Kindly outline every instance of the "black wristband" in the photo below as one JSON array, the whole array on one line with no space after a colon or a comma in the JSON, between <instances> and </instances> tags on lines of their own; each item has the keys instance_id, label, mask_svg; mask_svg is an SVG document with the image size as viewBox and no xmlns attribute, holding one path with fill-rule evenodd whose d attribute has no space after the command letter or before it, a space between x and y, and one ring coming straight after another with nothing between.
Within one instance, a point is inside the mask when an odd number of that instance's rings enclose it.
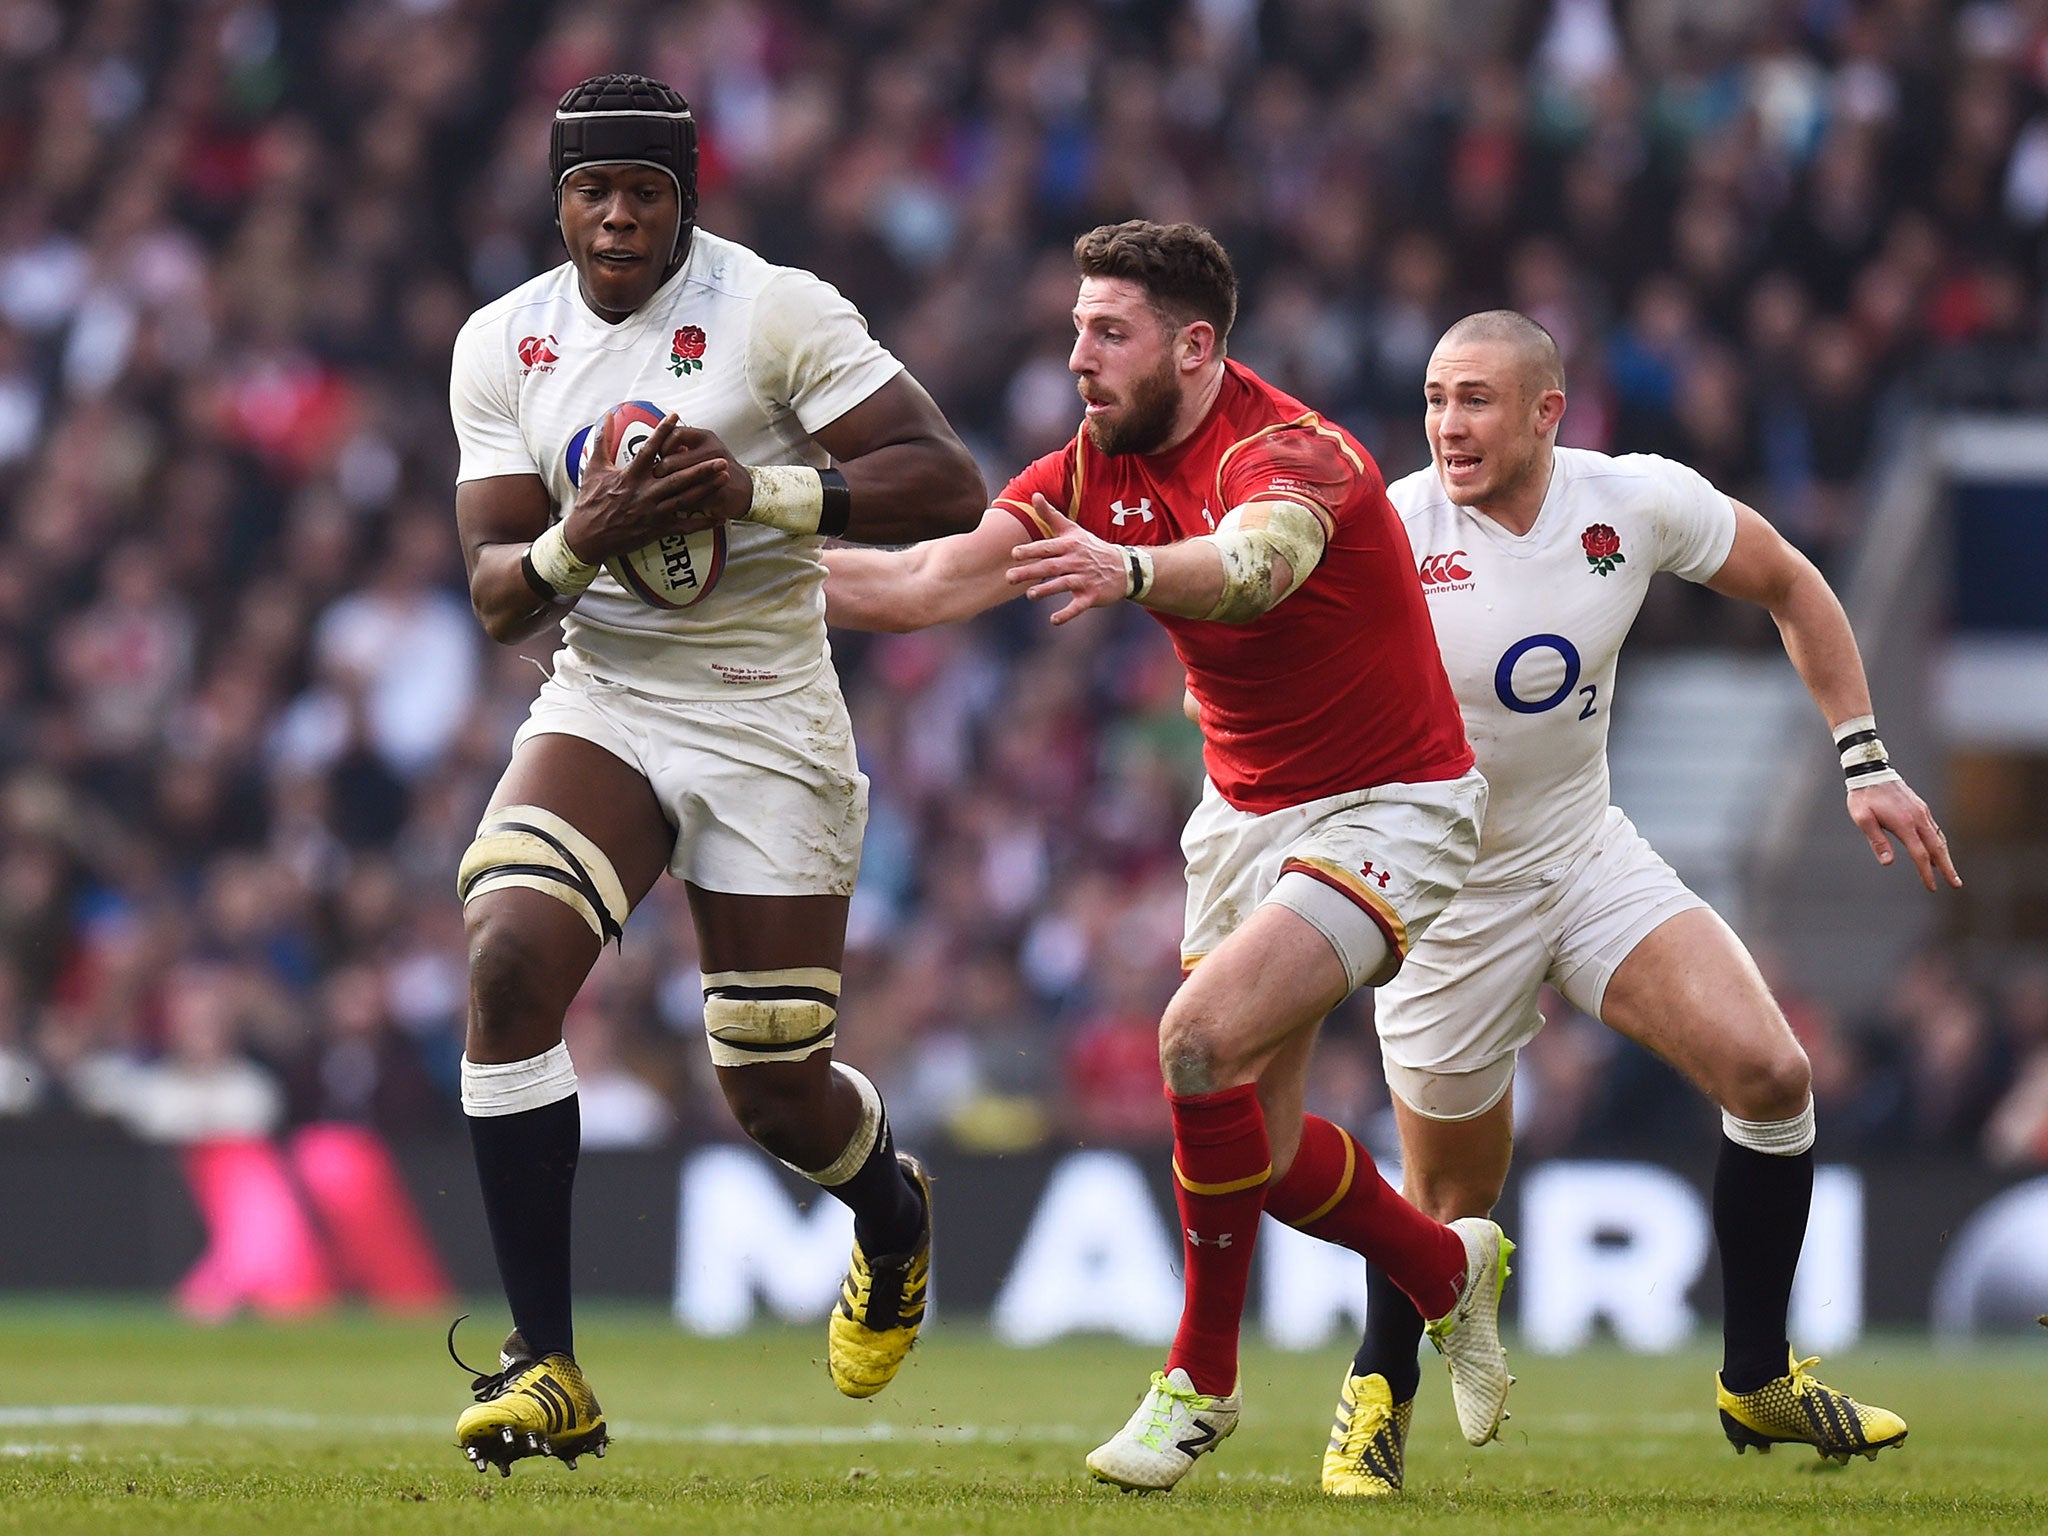
<instances>
[{"instance_id":1,"label":"black wristband","mask_svg":"<svg viewBox=\"0 0 2048 1536\"><path fill-rule=\"evenodd\" d=\"M845 533L850 523L851 505L850 489L842 473L833 467L819 471L822 498L817 532L822 536L837 537Z\"/></svg>"},{"instance_id":2,"label":"black wristband","mask_svg":"<svg viewBox=\"0 0 2048 1536\"><path fill-rule=\"evenodd\" d=\"M522 552L520 566L523 577L536 596L546 603L555 604L561 602L561 594L542 577L533 563L530 552Z\"/></svg>"}]
</instances>

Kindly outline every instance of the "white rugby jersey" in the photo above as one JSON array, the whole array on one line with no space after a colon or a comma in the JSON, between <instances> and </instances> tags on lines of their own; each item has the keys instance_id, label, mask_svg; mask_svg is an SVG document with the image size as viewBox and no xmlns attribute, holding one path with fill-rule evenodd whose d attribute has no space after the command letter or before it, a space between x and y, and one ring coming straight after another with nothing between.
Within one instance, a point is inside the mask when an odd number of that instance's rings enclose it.
<instances>
[{"instance_id":1,"label":"white rugby jersey","mask_svg":"<svg viewBox=\"0 0 2048 1536\"><path fill-rule=\"evenodd\" d=\"M888 383L903 366L870 336L860 315L831 285L804 271L772 265L750 250L699 228L684 266L635 314L614 326L601 320L580 298L575 268L566 262L474 313L455 343L450 395L461 455L457 481L535 473L544 480L558 519L574 502L566 451L573 436L616 403L641 399L716 433L742 463L829 465L829 456L810 436ZM765 696L801 687L827 662L821 541L741 521L728 526L726 558L715 585L687 609L661 609L644 603L603 572L567 618L557 663L666 697Z\"/></svg>"},{"instance_id":2,"label":"white rugby jersey","mask_svg":"<svg viewBox=\"0 0 2048 1536\"><path fill-rule=\"evenodd\" d=\"M1609 803L1608 725L1618 653L1655 572L1665 569L1694 582L1710 580L1726 559L1736 534L1730 499L1689 467L1650 454L1617 457L1560 446L1541 513L1528 533L1518 537L1478 510L1451 504L1433 467L1408 475L1387 491L1407 527L1444 660L1478 764L1491 787L1479 858L1466 883L1480 885L1523 882L1571 859L1596 834Z\"/></svg>"}]
</instances>

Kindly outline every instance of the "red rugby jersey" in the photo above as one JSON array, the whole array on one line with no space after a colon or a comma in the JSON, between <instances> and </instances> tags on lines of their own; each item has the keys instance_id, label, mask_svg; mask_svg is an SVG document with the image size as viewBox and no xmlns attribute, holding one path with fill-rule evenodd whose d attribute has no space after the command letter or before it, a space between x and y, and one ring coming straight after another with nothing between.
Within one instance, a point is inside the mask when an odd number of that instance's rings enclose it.
<instances>
[{"instance_id":1,"label":"red rugby jersey","mask_svg":"<svg viewBox=\"0 0 2048 1536\"><path fill-rule=\"evenodd\" d=\"M1389 502L1377 466L1352 437L1235 362L1227 361L1218 400L1199 428L1182 444L1156 455L1103 455L1080 432L1066 447L1031 464L995 500L1040 538L1046 535L1030 503L1036 492L1093 534L1121 545L1163 545L1210 533L1230 509L1262 499L1294 500L1318 512L1330 532L1326 553L1305 584L1263 617L1241 626L1153 613L1170 635L1202 709L1206 769L1225 799L1241 810L1262 813L1388 783L1440 781L1461 776L1475 761L1444 669L1404 528Z\"/></svg>"}]
</instances>

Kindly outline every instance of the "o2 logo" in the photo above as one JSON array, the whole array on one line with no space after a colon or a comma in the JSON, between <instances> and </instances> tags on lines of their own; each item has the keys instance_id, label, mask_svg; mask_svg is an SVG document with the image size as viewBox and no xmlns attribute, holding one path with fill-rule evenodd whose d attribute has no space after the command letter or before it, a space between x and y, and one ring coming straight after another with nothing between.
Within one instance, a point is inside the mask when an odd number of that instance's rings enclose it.
<instances>
[{"instance_id":1,"label":"o2 logo","mask_svg":"<svg viewBox=\"0 0 2048 1536\"><path fill-rule=\"evenodd\" d=\"M1592 718L1597 712L1597 683L1578 688L1582 667L1581 656L1569 638L1554 634L1536 634L1516 642L1504 653L1496 669L1494 681L1496 696L1504 707L1518 714L1541 714L1556 708L1576 692L1587 701L1577 717L1582 720ZM1553 651L1563 664L1562 677L1552 692L1540 698L1525 698L1515 690L1514 675L1517 665L1533 652Z\"/></svg>"}]
</instances>

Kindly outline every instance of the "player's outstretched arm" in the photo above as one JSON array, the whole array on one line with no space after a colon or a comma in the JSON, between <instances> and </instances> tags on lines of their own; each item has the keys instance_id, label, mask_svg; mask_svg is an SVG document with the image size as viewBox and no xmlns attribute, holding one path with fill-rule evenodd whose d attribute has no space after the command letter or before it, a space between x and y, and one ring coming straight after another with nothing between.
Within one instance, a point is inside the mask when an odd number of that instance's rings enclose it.
<instances>
[{"instance_id":1,"label":"player's outstretched arm","mask_svg":"<svg viewBox=\"0 0 2048 1536\"><path fill-rule=\"evenodd\" d=\"M899 633L968 618L1018 594L1005 578L1020 528L1014 516L999 508L988 508L974 531L894 550L836 547L825 550L827 624L844 629Z\"/></svg>"},{"instance_id":2,"label":"player's outstretched arm","mask_svg":"<svg viewBox=\"0 0 2048 1536\"><path fill-rule=\"evenodd\" d=\"M1303 505L1281 501L1258 502L1232 509L1214 533L1163 546L1137 547L1107 543L1071 521L1040 494L1032 499L1040 520L1052 533L1045 539L1017 544L1008 578L1034 600L1065 593L1069 601L1051 616L1055 625L1066 623L1086 610L1129 599L1156 611L1229 623L1247 623L1264 615L1305 582L1323 553L1327 531L1321 519Z\"/></svg>"},{"instance_id":3,"label":"player's outstretched arm","mask_svg":"<svg viewBox=\"0 0 2048 1536\"><path fill-rule=\"evenodd\" d=\"M1715 591L1766 607L1779 628L1788 655L1837 738L1848 775L1847 810L1882 865L1894 863L1893 838L1907 852L1928 891L1937 890L1937 878L1956 888L1962 884L1948 852L1947 841L1923 800L1890 768L1876 735L1867 678L1846 612L1822 574L1755 510L1733 501L1738 527L1727 559L1707 584Z\"/></svg>"}]
</instances>

